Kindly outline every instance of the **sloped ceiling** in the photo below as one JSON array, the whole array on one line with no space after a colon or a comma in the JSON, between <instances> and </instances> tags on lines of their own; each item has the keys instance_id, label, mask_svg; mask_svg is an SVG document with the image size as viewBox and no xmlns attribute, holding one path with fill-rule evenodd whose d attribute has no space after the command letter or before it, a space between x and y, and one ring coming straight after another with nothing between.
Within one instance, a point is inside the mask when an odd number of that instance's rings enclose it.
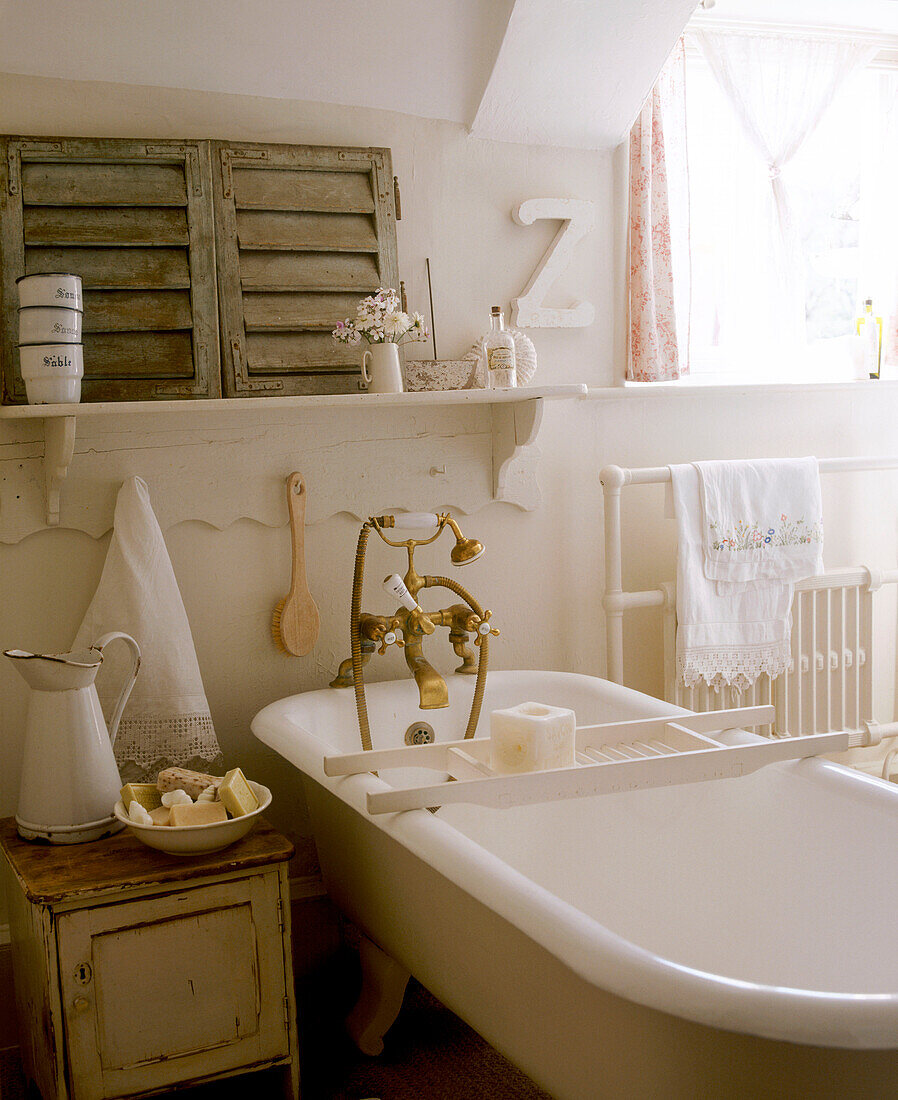
<instances>
[{"instance_id":1,"label":"sloped ceiling","mask_svg":"<svg viewBox=\"0 0 898 1100\"><path fill-rule=\"evenodd\" d=\"M665 60L697 4L691 0L516 0L500 52L472 127L473 134L497 140L588 148L606 148L616 146L625 136Z\"/></svg>"},{"instance_id":2,"label":"sloped ceiling","mask_svg":"<svg viewBox=\"0 0 898 1100\"><path fill-rule=\"evenodd\" d=\"M462 123L480 137L517 142L599 148L620 142L697 0L425 0L141 0L0 0L0 72L212 91L379 108Z\"/></svg>"},{"instance_id":3,"label":"sloped ceiling","mask_svg":"<svg viewBox=\"0 0 898 1100\"><path fill-rule=\"evenodd\" d=\"M476 111L504 34L514 0L268 0L0 0L0 72L167 87L369 107L469 124Z\"/></svg>"}]
</instances>

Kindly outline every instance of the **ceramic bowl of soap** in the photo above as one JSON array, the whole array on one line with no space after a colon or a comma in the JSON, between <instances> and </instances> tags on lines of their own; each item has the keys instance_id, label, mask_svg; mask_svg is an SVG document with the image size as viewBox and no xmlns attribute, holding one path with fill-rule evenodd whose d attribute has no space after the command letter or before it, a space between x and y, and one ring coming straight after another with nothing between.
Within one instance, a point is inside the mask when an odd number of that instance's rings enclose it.
<instances>
[{"instance_id":1,"label":"ceramic bowl of soap","mask_svg":"<svg viewBox=\"0 0 898 1100\"><path fill-rule=\"evenodd\" d=\"M66 273L43 273L21 276L16 280L20 307L45 306L61 306L82 311L83 307L82 282L80 276Z\"/></svg>"},{"instance_id":2,"label":"ceramic bowl of soap","mask_svg":"<svg viewBox=\"0 0 898 1100\"><path fill-rule=\"evenodd\" d=\"M81 342L83 313L79 310L53 306L32 306L19 308L19 346L58 343L68 343L77 344Z\"/></svg>"},{"instance_id":3,"label":"ceramic bowl of soap","mask_svg":"<svg viewBox=\"0 0 898 1100\"><path fill-rule=\"evenodd\" d=\"M243 816L209 824L173 826L141 825L131 821L121 800L116 802L113 811L116 818L125 825L134 836L148 846L171 855L182 856L196 856L221 850L236 842L248 833L259 816L268 808L272 800L271 790L261 784L246 780L259 802L257 809Z\"/></svg>"},{"instance_id":4,"label":"ceramic bowl of soap","mask_svg":"<svg viewBox=\"0 0 898 1100\"><path fill-rule=\"evenodd\" d=\"M29 404L75 403L80 401L81 381L83 374L83 350L80 344L52 343L19 347L20 368Z\"/></svg>"}]
</instances>

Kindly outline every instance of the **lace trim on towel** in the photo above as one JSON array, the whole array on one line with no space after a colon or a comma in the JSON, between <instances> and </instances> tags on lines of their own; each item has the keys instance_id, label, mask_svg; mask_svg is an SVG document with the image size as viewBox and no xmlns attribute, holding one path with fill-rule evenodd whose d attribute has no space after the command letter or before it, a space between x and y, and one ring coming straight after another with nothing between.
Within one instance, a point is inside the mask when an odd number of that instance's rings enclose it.
<instances>
[{"instance_id":1,"label":"lace trim on towel","mask_svg":"<svg viewBox=\"0 0 898 1100\"><path fill-rule=\"evenodd\" d=\"M129 782L154 782L159 771L166 767L176 766L214 773L223 771L224 760L209 712L161 717L145 716L122 717L114 749L122 780Z\"/></svg>"},{"instance_id":2,"label":"lace trim on towel","mask_svg":"<svg viewBox=\"0 0 898 1100\"><path fill-rule=\"evenodd\" d=\"M767 674L772 680L789 670L791 662L788 640L751 646L743 644L737 647L696 647L677 655L677 674L687 688L695 687L701 680L717 692L723 687L730 687L739 693L751 687L760 675Z\"/></svg>"}]
</instances>

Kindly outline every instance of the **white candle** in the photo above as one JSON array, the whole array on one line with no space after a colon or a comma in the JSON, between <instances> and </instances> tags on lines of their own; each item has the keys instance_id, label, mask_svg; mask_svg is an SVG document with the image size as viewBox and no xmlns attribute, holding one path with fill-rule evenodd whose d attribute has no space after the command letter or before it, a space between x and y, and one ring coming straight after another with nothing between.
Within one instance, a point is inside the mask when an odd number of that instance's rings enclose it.
<instances>
[{"instance_id":1,"label":"white candle","mask_svg":"<svg viewBox=\"0 0 898 1100\"><path fill-rule=\"evenodd\" d=\"M575 744L576 720L573 710L532 702L527 702L514 707L492 711L490 716L491 730L490 766L495 773L506 774L571 766L575 765Z\"/></svg>"}]
</instances>

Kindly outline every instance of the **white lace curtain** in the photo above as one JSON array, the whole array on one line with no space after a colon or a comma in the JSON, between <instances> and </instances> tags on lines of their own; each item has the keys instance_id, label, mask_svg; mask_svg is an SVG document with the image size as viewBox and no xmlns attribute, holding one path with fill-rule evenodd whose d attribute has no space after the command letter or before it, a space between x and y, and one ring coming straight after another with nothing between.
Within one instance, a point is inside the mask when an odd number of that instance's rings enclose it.
<instances>
[{"instance_id":1,"label":"white lace curtain","mask_svg":"<svg viewBox=\"0 0 898 1100\"><path fill-rule=\"evenodd\" d=\"M740 318L727 333L727 308L721 310L721 342L777 349L784 354L805 344L805 286L803 257L790 202L789 165L815 129L844 81L872 57L872 47L848 40L763 34L701 31L695 36L716 80L732 108L757 158L758 173L743 184L755 193L744 196L740 207L741 233L754 242L753 254L725 272L725 296L734 304Z\"/></svg>"},{"instance_id":2,"label":"white lace curtain","mask_svg":"<svg viewBox=\"0 0 898 1100\"><path fill-rule=\"evenodd\" d=\"M898 77L893 73L879 70L876 74L877 130L871 144L876 148L876 155L865 164L862 185L864 208L862 216L860 246L862 269L868 272L868 285L862 293L873 297L876 313L883 315L884 324L882 354L882 363L892 369L888 377L896 377L894 368L898 368L898 202L896 198L896 183L898 179Z\"/></svg>"}]
</instances>

